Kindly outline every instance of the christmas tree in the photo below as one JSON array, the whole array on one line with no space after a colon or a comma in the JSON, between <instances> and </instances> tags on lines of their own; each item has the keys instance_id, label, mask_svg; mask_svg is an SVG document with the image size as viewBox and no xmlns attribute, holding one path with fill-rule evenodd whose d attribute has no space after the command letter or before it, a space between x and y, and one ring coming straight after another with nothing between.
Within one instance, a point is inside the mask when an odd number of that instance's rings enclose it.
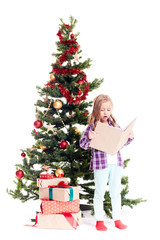
<instances>
[{"instance_id":1,"label":"christmas tree","mask_svg":"<svg viewBox=\"0 0 160 240\"><path fill-rule=\"evenodd\" d=\"M88 93L98 88L103 81L103 79L95 79L91 82L87 82L87 77L84 70L91 67L91 58L81 62L82 57L80 55L82 51L77 40L79 33L75 34L74 35L73 30L77 22L71 15L70 20L70 24L65 24L61 18L60 26L57 35L59 39L56 43L58 53L52 55L56 58L55 63L51 65L52 69L50 73L49 80L43 87L37 87L38 92L42 99L36 102L36 119L32 133L36 143L31 148L21 149L22 163L15 166L17 170L15 183L16 185L16 190L7 190L10 195L14 198L19 199L23 202L27 201L31 199L35 200L39 198L37 183L37 179L42 171L41 169L44 165L48 165L54 171L59 168L63 169L65 176L70 179L70 185L80 185L81 189L80 194L80 199L85 199L87 203L92 206L93 202L94 189L93 172L89 170L91 151L89 150L84 150L79 147L79 141L82 135L77 126L77 124L81 125L85 127L88 123L88 119L89 115L88 108L92 106L93 102L92 101L88 102L86 101ZM128 181L128 177L122 177L122 183L124 187L122 191L122 205L126 205L132 207L142 201L142 199L127 199L126 196L129 192ZM108 216L111 216L111 204L109 194L109 192L106 192L105 197L104 208ZM125 167L126 167L129 160L125 160Z\"/></svg>"}]
</instances>

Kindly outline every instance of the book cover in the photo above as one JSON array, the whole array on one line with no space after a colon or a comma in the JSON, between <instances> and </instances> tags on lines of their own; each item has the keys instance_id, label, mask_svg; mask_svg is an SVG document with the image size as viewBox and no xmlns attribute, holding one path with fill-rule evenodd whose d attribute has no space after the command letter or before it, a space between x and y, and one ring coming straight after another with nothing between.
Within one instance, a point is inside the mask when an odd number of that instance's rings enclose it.
<instances>
[{"instance_id":1,"label":"book cover","mask_svg":"<svg viewBox=\"0 0 160 240\"><path fill-rule=\"evenodd\" d=\"M107 153L113 155L117 153L124 145L127 142L130 131L131 132L136 120L135 118L124 130L121 130L121 129L117 127L113 127L101 122L98 122L96 126L95 130L98 134L96 137L91 140L90 145L91 147L96 149Z\"/></svg>"}]
</instances>

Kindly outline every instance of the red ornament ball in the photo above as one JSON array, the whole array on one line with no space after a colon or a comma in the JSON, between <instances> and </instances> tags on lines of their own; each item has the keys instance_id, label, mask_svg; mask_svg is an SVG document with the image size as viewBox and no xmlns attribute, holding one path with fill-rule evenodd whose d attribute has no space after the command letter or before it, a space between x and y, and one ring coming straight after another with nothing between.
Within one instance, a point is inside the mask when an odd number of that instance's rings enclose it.
<instances>
[{"instance_id":1,"label":"red ornament ball","mask_svg":"<svg viewBox=\"0 0 160 240\"><path fill-rule=\"evenodd\" d=\"M21 154L22 157L25 157L26 155L23 151Z\"/></svg>"},{"instance_id":2,"label":"red ornament ball","mask_svg":"<svg viewBox=\"0 0 160 240\"><path fill-rule=\"evenodd\" d=\"M72 34L70 35L71 39L74 39L76 37L74 36L76 35Z\"/></svg>"},{"instance_id":3,"label":"red ornament ball","mask_svg":"<svg viewBox=\"0 0 160 240\"><path fill-rule=\"evenodd\" d=\"M77 95L82 95L82 91L80 89L77 93Z\"/></svg>"},{"instance_id":4,"label":"red ornament ball","mask_svg":"<svg viewBox=\"0 0 160 240\"><path fill-rule=\"evenodd\" d=\"M79 84L83 84L85 82L82 80L78 80L77 84L78 83Z\"/></svg>"},{"instance_id":5,"label":"red ornament ball","mask_svg":"<svg viewBox=\"0 0 160 240\"><path fill-rule=\"evenodd\" d=\"M42 122L40 120L36 120L34 123L34 127L37 128L41 128L42 126Z\"/></svg>"},{"instance_id":6,"label":"red ornament ball","mask_svg":"<svg viewBox=\"0 0 160 240\"><path fill-rule=\"evenodd\" d=\"M21 170L17 170L16 173L16 177L20 179L24 176L24 172Z\"/></svg>"},{"instance_id":7,"label":"red ornament ball","mask_svg":"<svg viewBox=\"0 0 160 240\"><path fill-rule=\"evenodd\" d=\"M66 141L62 141L60 144L60 148L63 149L67 147L68 143Z\"/></svg>"}]
</instances>

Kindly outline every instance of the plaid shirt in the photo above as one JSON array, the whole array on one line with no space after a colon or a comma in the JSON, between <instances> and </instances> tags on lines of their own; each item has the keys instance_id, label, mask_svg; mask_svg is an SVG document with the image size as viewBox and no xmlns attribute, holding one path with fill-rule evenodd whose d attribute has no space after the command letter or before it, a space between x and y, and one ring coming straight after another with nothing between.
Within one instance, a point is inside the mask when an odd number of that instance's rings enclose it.
<instances>
[{"instance_id":1,"label":"plaid shirt","mask_svg":"<svg viewBox=\"0 0 160 240\"><path fill-rule=\"evenodd\" d=\"M104 152L93 148L91 148L91 155L90 170L98 169L102 169L107 168L108 164L107 163L107 153ZM82 136L79 143L80 143L80 147L86 150L90 148L90 144L91 140L88 139L88 135L90 131L93 131L93 125L89 125ZM117 162L118 166L123 166L123 163L120 151L118 151L117 154ZM127 143L124 145L127 145L134 139L128 139ZM111 126L113 126L110 121L109 124Z\"/></svg>"}]
</instances>

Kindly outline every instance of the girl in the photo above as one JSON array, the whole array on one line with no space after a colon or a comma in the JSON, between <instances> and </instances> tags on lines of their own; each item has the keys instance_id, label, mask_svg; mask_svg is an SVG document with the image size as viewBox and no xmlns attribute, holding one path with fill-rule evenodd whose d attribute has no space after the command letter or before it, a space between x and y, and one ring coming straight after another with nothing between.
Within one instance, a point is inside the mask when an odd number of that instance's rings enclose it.
<instances>
[{"instance_id":1,"label":"girl","mask_svg":"<svg viewBox=\"0 0 160 240\"><path fill-rule=\"evenodd\" d=\"M109 179L109 190L111 198L112 210L112 216L116 227L120 229L124 229L128 227L120 221L121 207L121 195L120 191L121 183L121 176L123 167L123 163L120 152L119 150L116 155L110 155L97 149L91 148L91 155L90 170L94 170L94 180L95 184L94 201L93 199L96 222L96 230L106 231L108 228L104 225L103 214L103 204L104 196L106 189L107 182ZM100 94L102 95L97 96L94 102L93 110L90 116L89 121L89 126L88 126L80 140L80 147L84 149L89 149L90 145L91 139L95 138L97 134L94 130L98 120L105 124L115 127L119 127L117 124L115 119L112 114L113 104L111 98L107 95ZM128 136L128 140L125 145L129 144L132 140L134 136L132 131Z\"/></svg>"}]
</instances>

